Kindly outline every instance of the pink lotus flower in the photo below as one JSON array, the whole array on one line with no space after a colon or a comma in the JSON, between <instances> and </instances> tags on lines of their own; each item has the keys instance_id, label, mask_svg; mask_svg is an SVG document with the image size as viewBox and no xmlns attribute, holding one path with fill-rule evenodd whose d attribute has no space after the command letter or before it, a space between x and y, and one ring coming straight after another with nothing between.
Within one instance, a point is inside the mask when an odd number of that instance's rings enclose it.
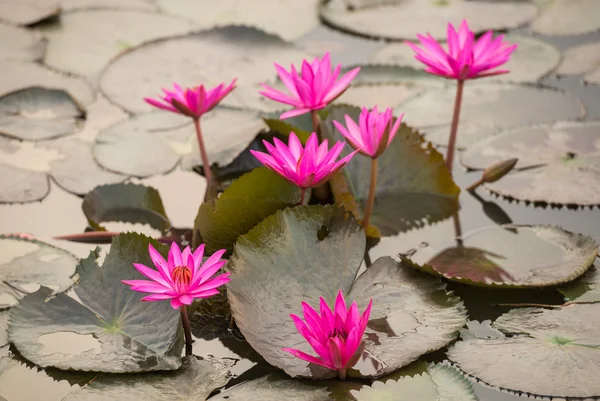
<instances>
[{"instance_id":1,"label":"pink lotus flower","mask_svg":"<svg viewBox=\"0 0 600 401\"><path fill-rule=\"evenodd\" d=\"M338 65L332 72L329 52L320 60L316 57L311 64L305 59L302 64L300 75L292 65L289 73L280 64L274 63L275 67L281 80L288 90L289 94L281 92L263 84L264 90L261 94L273 100L294 106L294 110L283 113L279 118L284 119L304 114L313 110L319 110L325 107L343 93L349 87L350 83L359 72L360 68L353 69L345 74L341 79L337 80L341 70L341 65Z\"/></svg>"},{"instance_id":2,"label":"pink lotus flower","mask_svg":"<svg viewBox=\"0 0 600 401\"><path fill-rule=\"evenodd\" d=\"M342 151L345 143L338 141L329 151L327 139L319 145L316 133L311 134L304 149L294 132L290 132L288 146L278 139L274 138L274 146L264 140L263 143L270 154L251 150L252 154L268 168L302 189L316 187L327 181L331 176L344 167L356 152L354 152L338 161L335 161Z\"/></svg>"},{"instance_id":3,"label":"pink lotus flower","mask_svg":"<svg viewBox=\"0 0 600 401\"><path fill-rule=\"evenodd\" d=\"M220 259L226 250L220 250L211 255L203 264L204 244L200 245L193 253L188 245L181 253L178 245L173 241L170 249L167 262L150 243L149 248L149 254L157 270L152 269L142 264L134 263L134 267L142 274L151 280L122 280L125 284L130 285L132 290L142 292L153 293L142 298L142 301L156 301L170 299L172 308L176 309L183 305L190 305L195 298L206 298L218 294L218 287L230 281L229 277L230 273L226 273L212 277L226 262Z\"/></svg>"},{"instance_id":4,"label":"pink lotus flower","mask_svg":"<svg viewBox=\"0 0 600 401\"><path fill-rule=\"evenodd\" d=\"M421 48L410 42L406 42L416 53L415 58L426 65L426 72L448 78L460 80L471 79L508 73L508 70L492 70L509 61L512 52L517 48L517 44L511 45L503 40L505 36L501 35L492 40L493 33L489 31L476 40L473 32L469 28L467 22L463 21L457 33L452 24L448 24L448 32L447 36L448 52L430 35L425 36L417 35L424 48Z\"/></svg>"},{"instance_id":5,"label":"pink lotus flower","mask_svg":"<svg viewBox=\"0 0 600 401\"><path fill-rule=\"evenodd\" d=\"M312 356L296 349L284 348L282 349L301 359L339 372L341 378L345 378L345 370L354 366L359 359L364 349L363 335L369 320L372 304L372 299L360 318L357 304L354 301L348 310L341 289L337 296L333 313L322 297L320 299L320 316L308 303L302 302L303 313L306 323L294 314L290 315L300 333L309 343L319 357Z\"/></svg>"},{"instance_id":6,"label":"pink lotus flower","mask_svg":"<svg viewBox=\"0 0 600 401\"><path fill-rule=\"evenodd\" d=\"M372 158L376 158L381 155L393 140L400 126L403 115L397 118L395 122L393 120L393 112L391 108L387 108L382 114L378 112L376 105L370 113L367 108L363 108L359 118L359 124L356 124L349 115L345 115L345 120L347 129L337 121L333 121L334 125L347 140L351 146L362 154Z\"/></svg>"},{"instance_id":7,"label":"pink lotus flower","mask_svg":"<svg viewBox=\"0 0 600 401\"><path fill-rule=\"evenodd\" d=\"M235 88L236 78L228 86L224 88L224 84L221 84L215 88L206 90L203 85L193 88L182 89L178 84L173 84L174 90L170 91L163 88L164 96L158 100L150 98L144 98L145 101L151 105L161 109L188 116L197 119L212 109L227 95Z\"/></svg>"}]
</instances>

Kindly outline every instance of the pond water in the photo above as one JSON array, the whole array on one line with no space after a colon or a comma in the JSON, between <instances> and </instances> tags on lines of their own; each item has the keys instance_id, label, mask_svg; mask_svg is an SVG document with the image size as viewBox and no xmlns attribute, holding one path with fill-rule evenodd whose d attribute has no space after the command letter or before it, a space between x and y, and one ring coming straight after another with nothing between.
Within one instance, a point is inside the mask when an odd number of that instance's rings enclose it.
<instances>
[{"instance_id":1,"label":"pond water","mask_svg":"<svg viewBox=\"0 0 600 401\"><path fill-rule=\"evenodd\" d=\"M456 235L502 224L546 224L559 226L568 231L588 235L600 244L600 212L597 207L560 207L514 201L491 194L482 187L472 193L462 190L460 197L460 210L454 217L384 238L368 251L368 258L373 261L383 256L418 253L432 244L451 243ZM31 233L41 240L70 251L78 257L85 257L96 245L54 240L52 236L83 231L87 225L86 217L80 211L82 199L64 190L51 180L49 195L40 202L21 204L0 204L0 233L19 232ZM9 356L25 363L8 368L10 372L0 372L0 400L15 401L42 400L46 401L61 400L66 394L97 378L96 373L67 372L56 369L39 370L23 358L13 346L0 347L0 356ZM564 296L555 289L539 290L485 290L450 281L447 287L463 300L469 313L469 328L479 336L495 335L485 322L494 320L515 307L507 304L534 304L557 305L564 303ZM197 355L238 359L232 370L235 377L226 387L263 376L271 371L259 355L250 348L238 331L229 329L229 321L218 321L212 323L220 338L206 339L212 336L203 330L195 340L194 351ZM170 218L177 227L189 226L196 214L198 201L204 192L204 180L194 173L178 170L145 180L157 188L161 194ZM295 42L313 52L332 51L333 61L349 65L363 63L384 46L384 42L366 39L337 31L320 24ZM542 85L565 90L577 96L585 106L587 120L600 119L600 86L584 85L580 75L567 78L548 77L540 81ZM55 352L69 352L74 349L93 350L97 345L95 338L71 333L57 333L41 341L46 349ZM530 398L525 395L511 394L471 380L480 401L516 401ZM534 36L563 50L571 47L600 40L600 33L566 37ZM467 171L459 165L454 170L454 179L459 187L464 188L479 178L481 171ZM513 231L508 227L493 241L506 241L509 246L520 247L512 241ZM552 248L530 249L531 254L546 260L554 256ZM444 349L425 356L423 360L438 362L445 360ZM521 35L533 36L527 27L510 31ZM137 225L134 229L155 235L158 231ZM109 225L110 230L131 229L131 226ZM107 251L108 245L100 245ZM13 255L2 255L12 259Z\"/></svg>"}]
</instances>

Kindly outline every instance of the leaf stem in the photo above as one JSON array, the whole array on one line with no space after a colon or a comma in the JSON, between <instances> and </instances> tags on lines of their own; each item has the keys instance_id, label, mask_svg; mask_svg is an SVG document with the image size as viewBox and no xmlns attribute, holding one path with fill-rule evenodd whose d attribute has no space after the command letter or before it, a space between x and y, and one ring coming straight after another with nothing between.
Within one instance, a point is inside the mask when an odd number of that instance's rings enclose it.
<instances>
[{"instance_id":1,"label":"leaf stem","mask_svg":"<svg viewBox=\"0 0 600 401\"><path fill-rule=\"evenodd\" d=\"M454 159L457 131L459 122L462 99L463 90L464 86L464 80L457 80L457 86L454 107L453 116L450 133L446 157L446 165L452 175L453 159Z\"/></svg>"},{"instance_id":2,"label":"leaf stem","mask_svg":"<svg viewBox=\"0 0 600 401\"><path fill-rule=\"evenodd\" d=\"M479 180L476 181L466 188L467 191L471 192L473 191L485 182L484 180L483 173L482 176Z\"/></svg>"},{"instance_id":3,"label":"leaf stem","mask_svg":"<svg viewBox=\"0 0 600 401\"><path fill-rule=\"evenodd\" d=\"M188 315L186 305L181 305L180 308L182 318L182 322L184 331L186 346L186 351L185 355L188 356L192 355L192 340L191 329Z\"/></svg>"},{"instance_id":4,"label":"leaf stem","mask_svg":"<svg viewBox=\"0 0 600 401\"><path fill-rule=\"evenodd\" d=\"M322 138L320 130L320 119L317 110L311 110L310 115L311 113L312 124L313 128L313 132L317 133L317 136L320 143L322 140Z\"/></svg>"},{"instance_id":5,"label":"leaf stem","mask_svg":"<svg viewBox=\"0 0 600 401\"><path fill-rule=\"evenodd\" d=\"M206 150L204 143L201 129L200 124L200 119L195 117L194 122L198 144L199 145L200 153L204 169L204 174L208 184L207 188L207 192L210 192L210 189L213 183L212 178L212 174L211 167Z\"/></svg>"},{"instance_id":6,"label":"leaf stem","mask_svg":"<svg viewBox=\"0 0 600 401\"><path fill-rule=\"evenodd\" d=\"M346 369L342 369L338 370L338 375L341 380L345 380L346 378L347 373Z\"/></svg>"},{"instance_id":7,"label":"leaf stem","mask_svg":"<svg viewBox=\"0 0 600 401\"><path fill-rule=\"evenodd\" d=\"M374 206L376 188L377 174L377 166L378 168L377 158L371 158L371 164L370 181L369 192L367 202L363 219L363 227L365 231L369 228L372 211Z\"/></svg>"},{"instance_id":8,"label":"leaf stem","mask_svg":"<svg viewBox=\"0 0 600 401\"><path fill-rule=\"evenodd\" d=\"M301 195L300 200L298 204L298 206L300 206L304 205L306 192L306 188L300 188Z\"/></svg>"}]
</instances>

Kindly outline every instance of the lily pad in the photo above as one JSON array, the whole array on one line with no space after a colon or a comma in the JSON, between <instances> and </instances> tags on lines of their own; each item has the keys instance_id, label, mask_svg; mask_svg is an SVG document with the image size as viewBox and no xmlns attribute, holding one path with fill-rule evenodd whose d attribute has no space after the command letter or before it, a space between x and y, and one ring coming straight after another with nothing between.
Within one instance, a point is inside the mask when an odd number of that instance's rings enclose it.
<instances>
[{"instance_id":1,"label":"lily pad","mask_svg":"<svg viewBox=\"0 0 600 401\"><path fill-rule=\"evenodd\" d=\"M49 18L59 15L61 11L61 8L58 0L20 0L18 1L3 1L0 5L0 19L7 21L10 23L20 25L31 25Z\"/></svg>"},{"instance_id":2,"label":"lily pad","mask_svg":"<svg viewBox=\"0 0 600 401\"><path fill-rule=\"evenodd\" d=\"M562 36L579 35L600 30L600 20L597 15L600 15L600 3L594 0L554 0L553 2L542 8L542 12L533 22L531 26L535 33L552 36Z\"/></svg>"},{"instance_id":3,"label":"lily pad","mask_svg":"<svg viewBox=\"0 0 600 401\"><path fill-rule=\"evenodd\" d=\"M597 268L593 268L589 270L581 277L577 280L565 286L558 289L564 296L566 301L571 302L591 303L600 302L600 274Z\"/></svg>"},{"instance_id":4,"label":"lily pad","mask_svg":"<svg viewBox=\"0 0 600 401\"><path fill-rule=\"evenodd\" d=\"M0 203L22 203L39 201L45 198L50 190L49 180L45 173L37 171L33 171L0 163L0 176L3 177L0 181Z\"/></svg>"},{"instance_id":5,"label":"lily pad","mask_svg":"<svg viewBox=\"0 0 600 401\"><path fill-rule=\"evenodd\" d=\"M269 216L279 210L296 205L300 200L300 192L298 188L265 167L260 167L244 175L232 183L220 196L214 203L203 203L200 207L195 220L194 229L198 230L206 247L207 252L212 253L220 249L232 250L238 238Z\"/></svg>"},{"instance_id":6,"label":"lily pad","mask_svg":"<svg viewBox=\"0 0 600 401\"><path fill-rule=\"evenodd\" d=\"M421 135L406 125L402 124L391 145L378 159L378 175L375 204L372 216L372 223L379 231L378 235L388 236L449 217L458 209L457 198L460 190L453 181L441 154L434 149L431 144L426 143ZM337 203L343 206L358 218L362 218L363 209L367 199L370 177L370 159L357 154L342 171L334 176L331 181L333 193ZM344 140L333 124L333 119L343 123L345 113L358 122L359 108L334 107L330 109L329 117L323 125L323 135L332 140ZM346 155L352 149L345 149Z\"/></svg>"},{"instance_id":7,"label":"lily pad","mask_svg":"<svg viewBox=\"0 0 600 401\"><path fill-rule=\"evenodd\" d=\"M501 81L519 83L533 83L537 82L554 70L557 66L561 59L561 53L557 48L543 41L531 37L509 34L505 40L510 43L518 44L517 50L513 53L509 62L503 65L503 69L509 70L511 74L505 74L487 78L487 80ZM411 67L420 70L424 70L424 65L415 58L415 53L410 47L403 43L394 43L386 46L374 55L371 61L377 63L387 65Z\"/></svg>"},{"instance_id":8,"label":"lily pad","mask_svg":"<svg viewBox=\"0 0 600 401\"><path fill-rule=\"evenodd\" d=\"M42 59L45 53L46 45L37 34L26 29L5 24L0 23L0 58L8 60L27 61L38 61Z\"/></svg>"},{"instance_id":9,"label":"lily pad","mask_svg":"<svg viewBox=\"0 0 600 401\"><path fill-rule=\"evenodd\" d=\"M201 360L192 357L184 360L184 366L178 370L172 372L128 375L117 375L103 376L81 389L65 397L63 401L137 401L142 399L148 401L173 401L204 400L216 389L225 385L229 380L229 370L234 364L234 360L219 360L212 358Z\"/></svg>"},{"instance_id":10,"label":"lily pad","mask_svg":"<svg viewBox=\"0 0 600 401\"><path fill-rule=\"evenodd\" d=\"M478 141L504 130L530 124L542 124L565 120L576 120L584 117L585 111L580 101L568 93L537 87L506 84L491 84L469 82L465 85L457 141L457 147L462 148L469 147ZM400 108L405 114L405 119L407 123L420 129L424 132L428 140L437 145L446 146L449 134L456 88L452 86L444 89L427 91L423 95L405 102Z\"/></svg>"},{"instance_id":11,"label":"lily pad","mask_svg":"<svg viewBox=\"0 0 600 401\"><path fill-rule=\"evenodd\" d=\"M93 251L88 258L81 261L76 271L81 281L73 288L76 299L62 293L50 298L52 292L45 287L25 297L11 312L11 324L9 328L9 338L23 356L38 365L44 367L52 366L61 369L67 369L118 373L176 369L180 367L183 342L179 313L166 302L140 302L141 294L128 290L120 281L124 279L136 279L142 277L134 268L132 263L152 264L148 251L149 242L166 257L167 247L141 234L122 234L114 239L102 266L97 265L100 250Z\"/></svg>"},{"instance_id":12,"label":"lily pad","mask_svg":"<svg viewBox=\"0 0 600 401\"><path fill-rule=\"evenodd\" d=\"M464 19L468 20L471 29L477 33L492 29L496 30L516 28L525 24L537 16L537 7L530 3L472 2L457 0L447 0L443 2L432 0L397 0L393 1L385 0L372 1L358 6L349 6L345 0L332 0L324 3L320 6L320 15L324 22L338 29L367 37L389 39L389 40L416 39L416 32L428 32L437 39L445 39L447 23L459 24Z\"/></svg>"},{"instance_id":13,"label":"lily pad","mask_svg":"<svg viewBox=\"0 0 600 401\"><path fill-rule=\"evenodd\" d=\"M510 336L498 339L480 339L474 338L458 342L449 350L448 357L459 365L463 371L493 386L534 395L552 397L583 398L600 396L600 382L596 379L600 374L600 305L574 305L552 310L534 308L516 309L502 315L492 326Z\"/></svg>"},{"instance_id":14,"label":"lily pad","mask_svg":"<svg viewBox=\"0 0 600 401\"><path fill-rule=\"evenodd\" d=\"M336 373L298 359L281 350L282 346L296 348L306 352L312 351L289 317L290 313L301 314L301 301L315 305L321 295L331 304L339 290L343 290L349 301L356 301L362 311L373 298L371 317L366 333L366 350L361 360L348 375L356 377L379 377L415 360L421 355L443 347L455 338L466 321L466 314L461 302L456 298L450 297L438 281L404 268L390 258L381 258L355 281L363 257L366 243L364 234L353 218L340 208L333 206L302 206L279 211L266 219L238 240L227 268L233 272L232 279L228 286L228 295L232 313L241 332L252 347L271 364L283 369L288 375L323 379L332 377Z\"/></svg>"},{"instance_id":15,"label":"lily pad","mask_svg":"<svg viewBox=\"0 0 600 401\"><path fill-rule=\"evenodd\" d=\"M456 369L447 365L439 364L430 366L425 373L403 377L398 380L376 381L370 386L364 386L359 390L352 390L351 393L356 401L477 401L471 383Z\"/></svg>"},{"instance_id":16,"label":"lily pad","mask_svg":"<svg viewBox=\"0 0 600 401\"><path fill-rule=\"evenodd\" d=\"M50 139L74 133L80 129L85 118L85 111L68 93L62 90L33 87L12 92L0 97L0 134L22 140L39 140Z\"/></svg>"},{"instance_id":17,"label":"lily pad","mask_svg":"<svg viewBox=\"0 0 600 401\"><path fill-rule=\"evenodd\" d=\"M61 6L63 10L68 12L78 10L91 9L128 10L151 11L157 11L157 6L152 1L146 0L61 0Z\"/></svg>"},{"instance_id":18,"label":"lily pad","mask_svg":"<svg viewBox=\"0 0 600 401\"><path fill-rule=\"evenodd\" d=\"M22 363L7 357L0 358L0 401L26 401L40 398L40 393L43 393L43 399L49 401L60 401L69 393L74 390L67 381L56 381L41 370L36 367L29 367Z\"/></svg>"},{"instance_id":19,"label":"lily pad","mask_svg":"<svg viewBox=\"0 0 600 401\"><path fill-rule=\"evenodd\" d=\"M127 183L123 184L114 184L99 186L85 196L82 206L83 211L88 220L91 227L101 231L107 230L99 223L113 221L147 224L163 233L167 231L171 226L163 205L160 195L156 189L142 185Z\"/></svg>"},{"instance_id":20,"label":"lily pad","mask_svg":"<svg viewBox=\"0 0 600 401\"><path fill-rule=\"evenodd\" d=\"M8 329L9 311L7 310L2 310L4 311L0 311L0 348L3 347L8 344L8 338L6 330Z\"/></svg>"},{"instance_id":21,"label":"lily pad","mask_svg":"<svg viewBox=\"0 0 600 401\"><path fill-rule=\"evenodd\" d=\"M274 61L283 65L297 64L309 55L278 37L253 28L241 26L225 26L191 35L147 43L121 55L110 64L100 77L100 88L115 103L134 113L138 113L150 110L150 106L139 99L159 93L160 88L171 86L174 79L183 86L195 86L202 84L209 87L238 78L237 88L222 101L224 105L268 111L278 111L281 106L259 95L260 83L272 80L277 75L273 67ZM194 54L203 54L201 58L188 56Z\"/></svg>"},{"instance_id":22,"label":"lily pad","mask_svg":"<svg viewBox=\"0 0 600 401\"><path fill-rule=\"evenodd\" d=\"M47 289L50 294L54 291L59 292L66 290L73 284L73 276L77 262L76 258L68 252L37 240L30 240L16 236L0 235L0 246L2 258L0 260L0 309L14 306L26 295L37 290L41 285L53 288Z\"/></svg>"},{"instance_id":23,"label":"lily pad","mask_svg":"<svg viewBox=\"0 0 600 401\"><path fill-rule=\"evenodd\" d=\"M461 162L469 168L482 169L500 160L517 157L519 160L515 168L522 170L514 172L493 183L485 184L485 187L494 193L524 201L558 204L593 205L600 205L600 122L558 122L552 125L544 125L514 129L476 144L462 155Z\"/></svg>"},{"instance_id":24,"label":"lily pad","mask_svg":"<svg viewBox=\"0 0 600 401\"><path fill-rule=\"evenodd\" d=\"M225 0L215 3L209 0L156 0L159 7L168 13L194 21L198 27L203 29L227 25L239 25L252 26L277 35L288 41L292 41L313 30L319 23L317 8L319 0L280 0L276 2L269 0L254 0L250 2L240 2L236 0Z\"/></svg>"},{"instance_id":25,"label":"lily pad","mask_svg":"<svg viewBox=\"0 0 600 401\"><path fill-rule=\"evenodd\" d=\"M27 88L36 86L63 90L68 93L80 104L87 105L93 103L95 96L94 91L88 82L80 78L64 75L51 70L38 64L6 60L0 60L0 69L3 73L0 76L0 94L4 94Z\"/></svg>"},{"instance_id":26,"label":"lily pad","mask_svg":"<svg viewBox=\"0 0 600 401\"><path fill-rule=\"evenodd\" d=\"M94 77L116 56L124 51L135 47L145 42L168 36L187 33L194 29L194 25L188 21L165 15L131 10L82 10L61 15L61 24L44 26L43 34L50 39L44 61L48 65L58 70L68 72L87 77Z\"/></svg>"},{"instance_id":27,"label":"lily pad","mask_svg":"<svg viewBox=\"0 0 600 401\"><path fill-rule=\"evenodd\" d=\"M598 245L591 237L580 234L575 234L554 226L507 225L490 227L473 231L461 236L461 244L457 245L455 241L444 243L429 243L429 247L421 247L409 260L405 258L404 263L424 272L444 277L450 280L472 285L514 287L518 288L555 286L573 281L591 267L598 253ZM508 231L504 228L511 228L515 231Z\"/></svg>"},{"instance_id":28,"label":"lily pad","mask_svg":"<svg viewBox=\"0 0 600 401\"><path fill-rule=\"evenodd\" d=\"M600 42L594 42L592 43L587 43L567 49L564 53L562 61L556 72L559 75L573 75L584 74L584 81L588 83L600 85Z\"/></svg>"}]
</instances>

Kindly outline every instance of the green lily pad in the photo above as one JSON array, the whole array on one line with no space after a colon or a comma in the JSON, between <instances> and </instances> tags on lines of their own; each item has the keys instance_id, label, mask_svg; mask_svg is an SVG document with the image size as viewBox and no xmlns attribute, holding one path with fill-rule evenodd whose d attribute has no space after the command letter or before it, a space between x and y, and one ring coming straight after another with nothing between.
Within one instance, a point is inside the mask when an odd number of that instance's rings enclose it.
<instances>
[{"instance_id":1,"label":"green lily pad","mask_svg":"<svg viewBox=\"0 0 600 401\"><path fill-rule=\"evenodd\" d=\"M442 243L429 243L427 247L422 247L409 259L403 258L404 263L422 271L466 284L482 286L496 286L521 288L554 286L572 281L581 275L592 266L597 254L598 246L591 237L580 234L575 234L554 226L541 226L510 225L506 226L494 226L464 234L460 245L453 241ZM506 227L516 230L507 232Z\"/></svg>"},{"instance_id":2,"label":"green lily pad","mask_svg":"<svg viewBox=\"0 0 600 401\"><path fill-rule=\"evenodd\" d=\"M495 2L472 2L457 0L446 0L442 2L434 0L380 0L350 4L344 0L332 0L327 2L323 2L320 7L320 15L324 22L335 28L363 36L393 40L416 39L416 32L428 32L437 39L446 39L446 29L447 23L460 24L461 20L465 19L469 21L470 28L477 33L490 30L510 29L520 27L537 16L537 7L532 4L513 2L509 3Z\"/></svg>"},{"instance_id":3,"label":"green lily pad","mask_svg":"<svg viewBox=\"0 0 600 401\"><path fill-rule=\"evenodd\" d=\"M260 167L234 181L220 196L214 203L203 203L200 207L195 220L194 229L199 231L202 240L206 245L207 252L211 253L221 249L231 250L239 237L247 232L266 218L279 210L296 205L300 200L300 192L298 188L265 167Z\"/></svg>"},{"instance_id":4,"label":"green lily pad","mask_svg":"<svg viewBox=\"0 0 600 401\"><path fill-rule=\"evenodd\" d=\"M571 302L591 303L600 302L600 274L597 268L593 268L589 270L581 277L577 280L558 289L564 296L566 301Z\"/></svg>"},{"instance_id":5,"label":"green lily pad","mask_svg":"<svg viewBox=\"0 0 600 401\"><path fill-rule=\"evenodd\" d=\"M22 28L0 23L0 47L1 51L0 58L10 60L34 62L39 61L43 58L45 52L46 46L39 36L29 30Z\"/></svg>"},{"instance_id":6,"label":"green lily pad","mask_svg":"<svg viewBox=\"0 0 600 401\"><path fill-rule=\"evenodd\" d=\"M36 367L29 367L22 363L7 357L0 358L0 401L26 401L40 398L40 393L43 392L43 399L49 401L60 401L69 393L75 389L66 381L56 381L46 374L45 371L41 370Z\"/></svg>"},{"instance_id":7,"label":"green lily pad","mask_svg":"<svg viewBox=\"0 0 600 401\"><path fill-rule=\"evenodd\" d=\"M51 287L52 290L48 289L49 293L64 291L73 284L73 276L77 262L76 258L68 252L37 240L31 240L9 235L0 235L0 248L2 257L0 261L0 309L14 306L26 295L37 290L40 285Z\"/></svg>"},{"instance_id":8,"label":"green lily pad","mask_svg":"<svg viewBox=\"0 0 600 401\"><path fill-rule=\"evenodd\" d=\"M467 82L464 91L457 140L457 147L462 148L468 147L481 140L507 129L533 124L545 124L563 120L576 120L584 117L585 111L580 101L568 93L539 87L492 83L481 83ZM444 89L427 91L421 96L411 99L398 107L405 115L406 123L419 129L425 134L427 139L437 145L446 146L449 134L456 89L454 85Z\"/></svg>"},{"instance_id":9,"label":"green lily pad","mask_svg":"<svg viewBox=\"0 0 600 401\"><path fill-rule=\"evenodd\" d=\"M478 143L462 154L461 161L468 168L483 169L499 161L515 157L519 159L515 169L520 169L493 183L485 184L486 189L500 195L523 201L540 202L555 204L600 205L600 143L597 139L600 131L600 122L591 121L587 122L558 122L554 124L519 128L511 130Z\"/></svg>"},{"instance_id":10,"label":"green lily pad","mask_svg":"<svg viewBox=\"0 0 600 401\"><path fill-rule=\"evenodd\" d=\"M3 1L0 5L0 19L16 25L31 25L55 16L59 15L61 11L60 2L57 0L24 0L16 2Z\"/></svg>"},{"instance_id":11,"label":"green lily pad","mask_svg":"<svg viewBox=\"0 0 600 401\"><path fill-rule=\"evenodd\" d=\"M42 32L49 40L44 62L55 69L87 77L94 77L116 56L128 49L133 48L143 43L160 38L175 35L188 33L194 29L194 25L186 20L176 18L171 16L139 11L127 10L83 10L67 13L61 16L60 24L49 25L42 27Z\"/></svg>"},{"instance_id":12,"label":"green lily pad","mask_svg":"<svg viewBox=\"0 0 600 401\"><path fill-rule=\"evenodd\" d=\"M114 239L102 266L97 265L100 250L93 251L88 258L81 261L76 271L81 281L73 288L76 299L62 293L51 298L51 291L45 287L23 298L19 304L11 310L11 324L9 328L9 338L23 356L43 368L50 366L65 369L119 373L128 373L158 370L172 370L180 367L183 341L179 312L170 307L169 302L140 302L141 294L128 289L120 280L142 278L131 263L152 264L147 250L150 243L166 257L167 247L141 234L122 234Z\"/></svg>"},{"instance_id":13,"label":"green lily pad","mask_svg":"<svg viewBox=\"0 0 600 401\"><path fill-rule=\"evenodd\" d=\"M574 398L598 397L600 393L600 382L596 379L600 374L600 304L591 305L574 305L552 310L535 308L515 309L503 315L493 323L493 327L510 336L502 338L482 339L473 338L458 342L448 351L448 357L459 365L460 369L492 386L539 396Z\"/></svg>"},{"instance_id":14,"label":"green lily pad","mask_svg":"<svg viewBox=\"0 0 600 401\"><path fill-rule=\"evenodd\" d=\"M505 36L505 41L518 45L517 49L511 56L511 60L501 67L510 71L510 74L505 74L487 78L489 80L519 83L533 83L537 82L554 70L561 59L561 53L557 48L543 41L530 37L512 34ZM424 64L415 59L415 53L410 47L403 43L393 43L385 46L372 57L371 61L375 63L393 66L404 66L414 68L420 70L424 70Z\"/></svg>"},{"instance_id":15,"label":"green lily pad","mask_svg":"<svg viewBox=\"0 0 600 401\"><path fill-rule=\"evenodd\" d=\"M39 87L31 87L6 94L0 98L0 134L22 140L39 140L50 139L70 134L80 130L85 118L85 111L68 93L62 90L50 89Z\"/></svg>"},{"instance_id":16,"label":"green lily pad","mask_svg":"<svg viewBox=\"0 0 600 401\"><path fill-rule=\"evenodd\" d=\"M30 63L8 60L0 60L0 69L3 73L0 77L0 94L5 94L19 90L36 86L63 90L71 95L79 104L86 105L93 103L95 96L95 92L88 82L80 78L61 74L35 63Z\"/></svg>"},{"instance_id":17,"label":"green lily pad","mask_svg":"<svg viewBox=\"0 0 600 401\"><path fill-rule=\"evenodd\" d=\"M99 378L80 390L72 393L65 397L63 401L108 401L112 400L127 401L136 401L142 399L148 401L173 401L204 400L216 389L225 385L229 380L229 370L234 364L234 360L220 360L212 358L201 360L192 357L185 360L183 365L179 370L163 373L161 372L131 375L106 375Z\"/></svg>"},{"instance_id":18,"label":"green lily pad","mask_svg":"<svg viewBox=\"0 0 600 401\"><path fill-rule=\"evenodd\" d=\"M424 225L424 221L431 223L451 216L458 208L457 200L459 189L453 181L441 154L434 149L431 144L426 143L420 134L403 123L391 145L378 159L378 175L375 204L373 211L371 224L377 228L380 234L386 236ZM337 203L343 206L358 218L362 218L362 212L368 196L371 159L357 154L341 172L331 179L332 191ZM360 111L359 108L331 107L328 118L323 125L323 135L331 140L343 140L342 136L334 127L332 121L344 122L344 114L350 115L356 122ZM346 145L345 155L352 150Z\"/></svg>"},{"instance_id":19,"label":"green lily pad","mask_svg":"<svg viewBox=\"0 0 600 401\"><path fill-rule=\"evenodd\" d=\"M242 26L225 26L182 37L160 40L142 45L129 52L124 53L110 64L100 77L100 87L111 101L134 113L148 111L152 107L142 102L141 98L160 94L160 88L171 87L174 77L181 86L196 86L200 84L210 87L223 83L228 83L237 76L237 88L221 101L222 105L266 111L277 111L281 109L281 105L262 97L258 92L260 88L259 83L271 81L277 75L272 63L276 62L286 66L298 63L309 56L303 51L277 37L253 28ZM201 58L188 56L192 54L203 54Z\"/></svg>"},{"instance_id":20,"label":"green lily pad","mask_svg":"<svg viewBox=\"0 0 600 401\"><path fill-rule=\"evenodd\" d=\"M61 6L63 10L68 12L78 10L91 9L96 10L100 9L117 10L128 10L151 11L157 11L157 6L152 1L144 0L61 0Z\"/></svg>"},{"instance_id":21,"label":"green lily pad","mask_svg":"<svg viewBox=\"0 0 600 401\"><path fill-rule=\"evenodd\" d=\"M351 393L356 401L478 401L471 384L457 369L443 364L431 365L424 373L413 376L405 376L398 380L376 381L370 386L364 386L359 390L352 390Z\"/></svg>"},{"instance_id":22,"label":"green lily pad","mask_svg":"<svg viewBox=\"0 0 600 401\"><path fill-rule=\"evenodd\" d=\"M6 330L8 329L9 311L7 310L2 310L4 311L0 311L0 348L3 347L8 344L8 338Z\"/></svg>"},{"instance_id":23,"label":"green lily pad","mask_svg":"<svg viewBox=\"0 0 600 401\"><path fill-rule=\"evenodd\" d=\"M304 206L282 210L269 217L238 239L227 267L234 273L227 289L232 313L240 330L248 342L267 362L282 369L291 376L311 377L320 379L333 377L336 373L301 360L281 350L282 346L296 348L306 352L312 351L289 317L290 313L301 314L301 302L305 301L315 306L322 295L331 305L339 289L344 291L349 302L356 301L362 311L373 298L371 318L366 333L366 349L361 361L348 373L353 377L378 377L393 371L415 360L421 355L443 347L455 338L466 321L466 314L461 302L447 294L439 281L403 268L390 258L381 258L355 281L364 254L366 240L362 230L348 213L335 206Z\"/></svg>"},{"instance_id":24,"label":"green lily pad","mask_svg":"<svg viewBox=\"0 0 600 401\"><path fill-rule=\"evenodd\" d=\"M600 15L600 3L594 0L554 0L549 4L542 8L542 12L533 22L531 26L535 33L552 36L562 36L579 35L600 30L600 19L596 16Z\"/></svg>"},{"instance_id":25,"label":"green lily pad","mask_svg":"<svg viewBox=\"0 0 600 401\"><path fill-rule=\"evenodd\" d=\"M282 0L275 2L268 0L254 0L250 2L240 2L236 0L226 0L215 3L209 0L157 0L158 6L166 12L184 18L193 20L199 28L205 29L217 26L234 25L252 26L277 35L288 41L292 41L313 30L319 23L317 10L318 0L305 0L301 1L289 0Z\"/></svg>"},{"instance_id":26,"label":"green lily pad","mask_svg":"<svg viewBox=\"0 0 600 401\"><path fill-rule=\"evenodd\" d=\"M110 184L97 187L83 198L82 209L91 227L97 230L103 231L107 230L99 223L113 221L147 224L164 233L172 226L166 214L160 195L156 189L142 185L126 183L124 184Z\"/></svg>"}]
</instances>

